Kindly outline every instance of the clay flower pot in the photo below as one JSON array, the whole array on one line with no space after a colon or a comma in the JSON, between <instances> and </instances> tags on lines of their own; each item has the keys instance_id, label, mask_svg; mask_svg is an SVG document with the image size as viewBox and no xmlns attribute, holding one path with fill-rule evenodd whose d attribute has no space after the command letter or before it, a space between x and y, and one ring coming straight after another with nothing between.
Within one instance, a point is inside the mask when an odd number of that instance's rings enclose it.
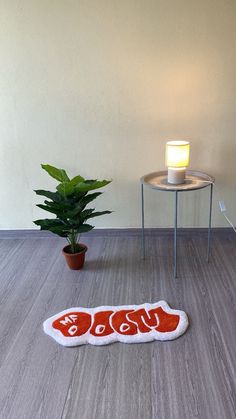
<instances>
[{"instance_id":1,"label":"clay flower pot","mask_svg":"<svg viewBox=\"0 0 236 419\"><path fill-rule=\"evenodd\" d=\"M71 249L70 245L65 246L62 251L63 255L64 255L69 268L73 270L77 270L82 269L84 264L85 258L85 254L88 248L87 247L87 246L81 243L79 245L82 250L76 253L71 253Z\"/></svg>"}]
</instances>

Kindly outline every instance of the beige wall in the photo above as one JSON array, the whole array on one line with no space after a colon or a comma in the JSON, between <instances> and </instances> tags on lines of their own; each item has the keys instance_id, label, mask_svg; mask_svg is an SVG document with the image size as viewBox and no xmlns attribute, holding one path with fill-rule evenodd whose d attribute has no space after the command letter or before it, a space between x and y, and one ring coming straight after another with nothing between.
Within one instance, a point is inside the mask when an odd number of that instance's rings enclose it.
<instances>
[{"instance_id":1,"label":"beige wall","mask_svg":"<svg viewBox=\"0 0 236 419\"><path fill-rule=\"evenodd\" d=\"M236 224L236 117L236 0L83 0L0 0L0 228L33 228L32 219L49 215L35 207L37 199L32 190L36 188L51 188L54 184L40 168L41 161L65 168L73 175L80 173L87 177L113 178L113 183L97 203L97 208L114 209L114 214L97 219L96 225L100 227L138 227L140 222L139 178L142 174L164 168L164 154L165 142L170 139L189 139L191 143L191 168L208 172L216 177L219 194L225 199L229 212ZM173 218L173 195L146 191L147 207L147 226L171 226ZM206 222L208 199L207 190L182 196L180 224L186 226L204 226ZM215 226L226 226L225 222L218 210L215 196L213 221Z\"/></svg>"}]
</instances>

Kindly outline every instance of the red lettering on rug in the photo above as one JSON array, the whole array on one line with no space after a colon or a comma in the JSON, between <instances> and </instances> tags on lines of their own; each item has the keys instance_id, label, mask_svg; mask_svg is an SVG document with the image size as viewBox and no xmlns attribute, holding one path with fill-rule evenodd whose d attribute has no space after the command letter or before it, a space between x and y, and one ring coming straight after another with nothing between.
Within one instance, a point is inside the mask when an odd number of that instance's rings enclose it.
<instances>
[{"instance_id":1,"label":"red lettering on rug","mask_svg":"<svg viewBox=\"0 0 236 419\"><path fill-rule=\"evenodd\" d=\"M160 332L165 332L163 333L175 331L179 323L180 318L179 315L174 314L170 314L166 312L161 308L163 307L160 307L152 309L148 312L151 317L154 313L158 316L159 320L159 325L154 329Z\"/></svg>"},{"instance_id":2,"label":"red lettering on rug","mask_svg":"<svg viewBox=\"0 0 236 419\"><path fill-rule=\"evenodd\" d=\"M142 333L147 333L151 331L152 329L157 327L159 323L159 319L157 314L155 311L155 309L148 312L143 308L132 312L129 315L130 320L134 321L138 326L139 331Z\"/></svg>"},{"instance_id":3,"label":"red lettering on rug","mask_svg":"<svg viewBox=\"0 0 236 419\"><path fill-rule=\"evenodd\" d=\"M90 332L93 336L107 336L113 333L114 333L114 331L111 326L110 323L110 316L115 312L111 311L102 311L95 313L93 323Z\"/></svg>"},{"instance_id":4,"label":"red lettering on rug","mask_svg":"<svg viewBox=\"0 0 236 419\"><path fill-rule=\"evenodd\" d=\"M59 330L64 336L69 337L76 336L80 336L84 334L90 329L92 321L92 318L90 314L85 312L71 312L57 319L52 323L52 327Z\"/></svg>"},{"instance_id":5,"label":"red lettering on rug","mask_svg":"<svg viewBox=\"0 0 236 419\"><path fill-rule=\"evenodd\" d=\"M133 322L129 320L128 314L132 312L134 310L122 310L115 312L111 320L113 329L118 333L122 335L135 335L137 332L137 325Z\"/></svg>"}]
</instances>

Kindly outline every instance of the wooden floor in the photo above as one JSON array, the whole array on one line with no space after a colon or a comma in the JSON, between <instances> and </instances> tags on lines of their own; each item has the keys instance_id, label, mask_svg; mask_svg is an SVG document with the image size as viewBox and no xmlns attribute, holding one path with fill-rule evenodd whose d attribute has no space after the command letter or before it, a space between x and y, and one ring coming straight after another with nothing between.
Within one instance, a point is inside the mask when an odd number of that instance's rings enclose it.
<instances>
[{"instance_id":1,"label":"wooden floor","mask_svg":"<svg viewBox=\"0 0 236 419\"><path fill-rule=\"evenodd\" d=\"M0 320L0 419L166 419L235 419L236 415L236 236L230 233L214 233L212 255L209 265L205 262L206 250L206 235L197 233L185 234L179 238L179 277L175 281L172 276L172 236L168 234L149 234L147 238L148 256L144 263L140 258L140 238L136 233L111 233L106 235L102 232L84 237L84 242L90 246L84 271L69 271L60 253L63 243L60 239L29 235L2 235L0 241ZM91 307L101 305L139 304L145 302L155 302L161 299L166 300L172 307L185 310L189 316L191 325L186 334L174 341L127 345L119 343L101 347L86 346L67 348L60 346L43 332L42 323L48 317L64 309L74 306Z\"/></svg>"}]
</instances>

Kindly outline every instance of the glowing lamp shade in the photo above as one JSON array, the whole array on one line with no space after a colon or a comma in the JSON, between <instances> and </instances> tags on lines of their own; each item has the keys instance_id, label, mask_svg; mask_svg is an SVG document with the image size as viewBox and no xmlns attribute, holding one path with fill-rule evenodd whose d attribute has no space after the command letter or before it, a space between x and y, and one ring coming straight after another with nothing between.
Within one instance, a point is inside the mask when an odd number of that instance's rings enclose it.
<instances>
[{"instance_id":1,"label":"glowing lamp shade","mask_svg":"<svg viewBox=\"0 0 236 419\"><path fill-rule=\"evenodd\" d=\"M180 184L185 182L185 178L186 168L189 164L189 157L190 145L188 141L183 141L177 140L179 141L168 141L166 144L166 165L168 168L168 183L176 184Z\"/></svg>"}]
</instances>

